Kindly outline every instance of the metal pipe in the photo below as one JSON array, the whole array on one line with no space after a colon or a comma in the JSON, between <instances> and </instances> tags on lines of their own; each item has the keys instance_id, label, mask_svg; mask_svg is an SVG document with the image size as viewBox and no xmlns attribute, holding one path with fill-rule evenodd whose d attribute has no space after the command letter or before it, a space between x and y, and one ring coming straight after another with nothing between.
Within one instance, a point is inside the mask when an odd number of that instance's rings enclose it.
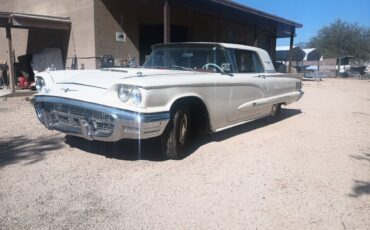
<instances>
[{"instance_id":1,"label":"metal pipe","mask_svg":"<svg viewBox=\"0 0 370 230\"><path fill-rule=\"evenodd\" d=\"M293 51L294 37L295 33L295 29L296 28L292 27L290 37L290 42L289 57L289 61L288 72L291 73L292 71L292 65Z\"/></svg>"}]
</instances>

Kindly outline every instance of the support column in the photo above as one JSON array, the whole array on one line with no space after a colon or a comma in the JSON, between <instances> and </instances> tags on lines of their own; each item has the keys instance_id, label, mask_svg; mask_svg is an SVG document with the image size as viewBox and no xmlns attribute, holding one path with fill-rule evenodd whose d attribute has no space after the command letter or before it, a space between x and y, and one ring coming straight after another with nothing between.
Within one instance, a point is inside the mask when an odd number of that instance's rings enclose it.
<instances>
[{"instance_id":1,"label":"support column","mask_svg":"<svg viewBox=\"0 0 370 230\"><path fill-rule=\"evenodd\" d=\"M254 38L253 45L254 47L258 47L259 30L258 30L257 26L254 26L253 37L254 37L253 40Z\"/></svg>"},{"instance_id":2,"label":"support column","mask_svg":"<svg viewBox=\"0 0 370 230\"><path fill-rule=\"evenodd\" d=\"M8 41L8 47L9 59L8 63L9 69L9 82L12 95L16 94L15 93L15 81L14 64L14 57L12 45L11 30L11 28L10 27L6 27L6 37Z\"/></svg>"},{"instance_id":3,"label":"support column","mask_svg":"<svg viewBox=\"0 0 370 230\"><path fill-rule=\"evenodd\" d=\"M294 41L295 29L296 28L292 27L290 37L290 42L289 57L289 61L288 72L291 73L292 71L292 62L293 52L292 52Z\"/></svg>"},{"instance_id":4,"label":"support column","mask_svg":"<svg viewBox=\"0 0 370 230\"><path fill-rule=\"evenodd\" d=\"M277 38L275 36L271 36L270 39L270 56L273 62L277 61L276 60L276 46Z\"/></svg>"},{"instance_id":5,"label":"support column","mask_svg":"<svg viewBox=\"0 0 370 230\"><path fill-rule=\"evenodd\" d=\"M171 26L170 13L170 3L169 5L168 0L166 0L164 6L163 13L164 11L164 39L164 43L170 43L171 41L170 36L171 32L170 30Z\"/></svg>"}]
</instances>

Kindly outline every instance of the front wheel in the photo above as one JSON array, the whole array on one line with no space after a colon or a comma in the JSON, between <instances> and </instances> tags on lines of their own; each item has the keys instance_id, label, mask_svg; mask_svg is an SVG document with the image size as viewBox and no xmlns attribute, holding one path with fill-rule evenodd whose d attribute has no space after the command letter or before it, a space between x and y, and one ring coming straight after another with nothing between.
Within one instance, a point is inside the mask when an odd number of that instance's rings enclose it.
<instances>
[{"instance_id":1,"label":"front wheel","mask_svg":"<svg viewBox=\"0 0 370 230\"><path fill-rule=\"evenodd\" d=\"M166 159L180 159L185 156L185 148L189 138L190 118L189 114L189 110L185 108L180 108L175 111L161 138L162 150L163 154Z\"/></svg>"}]
</instances>

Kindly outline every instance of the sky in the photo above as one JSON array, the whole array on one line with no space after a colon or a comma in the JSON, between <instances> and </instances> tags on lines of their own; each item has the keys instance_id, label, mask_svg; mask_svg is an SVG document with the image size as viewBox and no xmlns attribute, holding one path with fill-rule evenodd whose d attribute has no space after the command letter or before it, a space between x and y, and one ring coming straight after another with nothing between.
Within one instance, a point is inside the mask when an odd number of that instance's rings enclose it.
<instances>
[{"instance_id":1,"label":"sky","mask_svg":"<svg viewBox=\"0 0 370 230\"><path fill-rule=\"evenodd\" d=\"M337 19L352 23L357 23L362 26L370 27L370 0L236 0L234 1L256 9L282 17L303 24L303 28L298 28L296 31L297 36L294 40L294 43L307 42L324 26L328 26ZM289 39L278 39L277 44L278 46L285 45L289 45Z\"/></svg>"}]
</instances>

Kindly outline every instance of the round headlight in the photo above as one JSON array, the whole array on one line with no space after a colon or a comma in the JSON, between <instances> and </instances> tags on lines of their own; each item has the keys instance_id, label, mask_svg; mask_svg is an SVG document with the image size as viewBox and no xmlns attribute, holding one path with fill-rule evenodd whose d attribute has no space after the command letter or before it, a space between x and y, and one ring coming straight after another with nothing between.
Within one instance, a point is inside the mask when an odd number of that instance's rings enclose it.
<instances>
[{"instance_id":1,"label":"round headlight","mask_svg":"<svg viewBox=\"0 0 370 230\"><path fill-rule=\"evenodd\" d=\"M123 86L119 89L118 94L118 96L121 101L125 102L129 99L131 91L131 89L127 87Z\"/></svg>"},{"instance_id":2,"label":"round headlight","mask_svg":"<svg viewBox=\"0 0 370 230\"><path fill-rule=\"evenodd\" d=\"M131 101L136 105L140 104L142 99L141 93L139 89L138 88L134 88L131 93Z\"/></svg>"},{"instance_id":3,"label":"round headlight","mask_svg":"<svg viewBox=\"0 0 370 230\"><path fill-rule=\"evenodd\" d=\"M42 89L45 85L44 79L40 78L37 78L35 83L37 91L40 92L41 92Z\"/></svg>"}]
</instances>

